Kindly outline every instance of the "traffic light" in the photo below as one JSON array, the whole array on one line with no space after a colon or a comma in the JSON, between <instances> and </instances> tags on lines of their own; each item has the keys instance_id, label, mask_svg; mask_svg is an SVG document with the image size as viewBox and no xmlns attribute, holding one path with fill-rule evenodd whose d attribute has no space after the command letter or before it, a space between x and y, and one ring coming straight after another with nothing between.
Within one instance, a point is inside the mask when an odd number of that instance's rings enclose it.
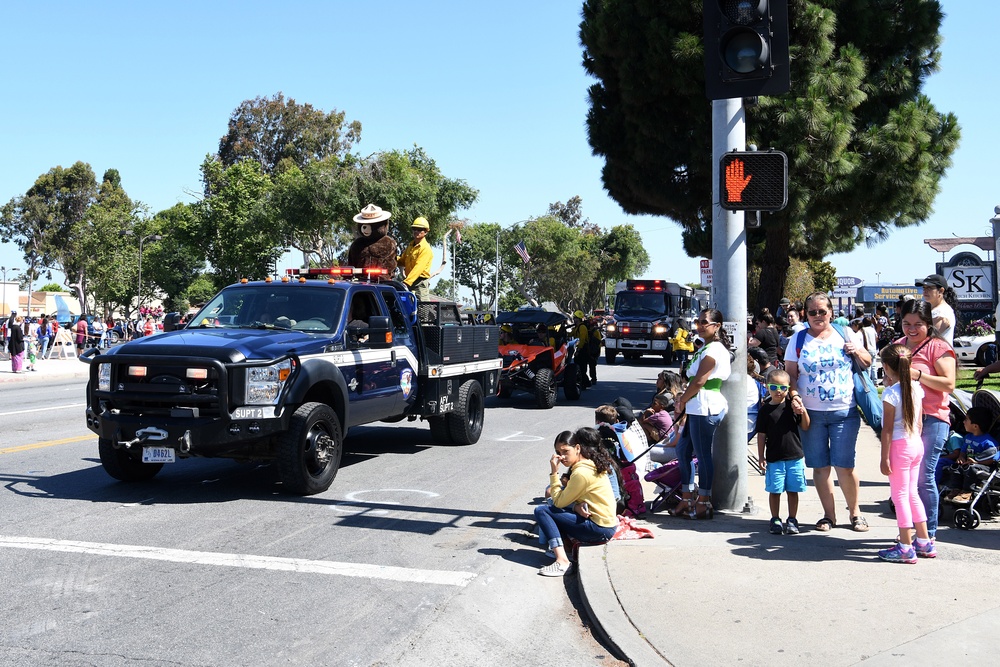
<instances>
[{"instance_id":1,"label":"traffic light","mask_svg":"<svg viewBox=\"0 0 1000 667\"><path fill-rule=\"evenodd\" d=\"M712 100L783 94L790 89L789 62L788 0L704 0L704 49L706 96Z\"/></svg>"},{"instance_id":2,"label":"traffic light","mask_svg":"<svg viewBox=\"0 0 1000 667\"><path fill-rule=\"evenodd\" d=\"M787 203L787 156L781 151L733 151L723 154L720 166L720 207L729 210L774 211L783 209Z\"/></svg>"}]
</instances>

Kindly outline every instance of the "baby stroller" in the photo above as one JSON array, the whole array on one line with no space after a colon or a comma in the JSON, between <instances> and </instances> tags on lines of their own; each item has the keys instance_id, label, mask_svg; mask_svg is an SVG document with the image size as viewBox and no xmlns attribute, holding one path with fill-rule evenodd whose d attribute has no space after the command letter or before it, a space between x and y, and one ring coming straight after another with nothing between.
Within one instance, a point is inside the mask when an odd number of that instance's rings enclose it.
<instances>
[{"instance_id":1,"label":"baby stroller","mask_svg":"<svg viewBox=\"0 0 1000 667\"><path fill-rule=\"evenodd\" d=\"M957 507L954 514L954 524L958 529L971 530L979 526L982 518L995 516L1000 513L1000 462L994 460L989 465L989 470L979 470L972 485L972 496L967 502L950 501ZM1000 440L1000 392L981 389L972 394L971 405L988 408L993 418L990 434L995 440Z\"/></svg>"},{"instance_id":2,"label":"baby stroller","mask_svg":"<svg viewBox=\"0 0 1000 667\"><path fill-rule=\"evenodd\" d=\"M679 465L679 461L675 459L645 474L644 480L657 484L657 496L650 502L649 512L655 513L663 509L674 507L681 499L681 492L682 480ZM697 459L694 458L692 463L697 470Z\"/></svg>"}]
</instances>

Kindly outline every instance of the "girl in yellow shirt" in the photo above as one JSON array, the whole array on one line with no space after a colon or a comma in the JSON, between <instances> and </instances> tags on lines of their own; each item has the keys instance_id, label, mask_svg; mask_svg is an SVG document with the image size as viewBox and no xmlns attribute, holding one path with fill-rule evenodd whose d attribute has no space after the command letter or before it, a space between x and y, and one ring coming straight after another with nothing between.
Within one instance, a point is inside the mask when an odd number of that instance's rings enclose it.
<instances>
[{"instance_id":1,"label":"girl in yellow shirt","mask_svg":"<svg viewBox=\"0 0 1000 667\"><path fill-rule=\"evenodd\" d=\"M546 576L563 576L571 571L572 567L563 544L563 536L585 542L606 542L612 538L617 528L616 504L609 477L613 464L609 454L602 446L597 429L581 428L571 435L568 443L559 443L550 461L550 489L552 504L537 505L534 512L541 536L555 555L557 561L540 569L539 574ZM570 476L564 487L559 475L559 465L570 467Z\"/></svg>"}]
</instances>

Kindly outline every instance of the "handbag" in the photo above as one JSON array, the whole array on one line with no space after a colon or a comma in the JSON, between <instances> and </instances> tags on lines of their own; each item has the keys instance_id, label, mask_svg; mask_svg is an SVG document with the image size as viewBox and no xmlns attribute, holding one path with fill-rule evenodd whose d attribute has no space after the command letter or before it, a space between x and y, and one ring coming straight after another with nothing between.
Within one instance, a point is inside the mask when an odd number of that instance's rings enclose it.
<instances>
[{"instance_id":1,"label":"handbag","mask_svg":"<svg viewBox=\"0 0 1000 667\"><path fill-rule=\"evenodd\" d=\"M877 389L871 379L867 369L862 368L857 358L852 355L852 372L854 387L854 398L864 420L872 429L877 437L881 437L883 412L882 401ZM831 323L838 332L846 341L851 342L841 325Z\"/></svg>"}]
</instances>

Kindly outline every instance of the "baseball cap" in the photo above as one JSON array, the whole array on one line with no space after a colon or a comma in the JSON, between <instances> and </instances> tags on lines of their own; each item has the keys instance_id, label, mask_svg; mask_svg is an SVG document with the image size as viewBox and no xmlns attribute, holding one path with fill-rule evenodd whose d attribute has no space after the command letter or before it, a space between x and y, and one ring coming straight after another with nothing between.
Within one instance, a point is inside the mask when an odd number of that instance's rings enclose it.
<instances>
[{"instance_id":1,"label":"baseball cap","mask_svg":"<svg viewBox=\"0 0 1000 667\"><path fill-rule=\"evenodd\" d=\"M939 274L931 274L921 281L916 281L915 286L932 287L937 287L943 289L947 288L948 284L943 276Z\"/></svg>"}]
</instances>

